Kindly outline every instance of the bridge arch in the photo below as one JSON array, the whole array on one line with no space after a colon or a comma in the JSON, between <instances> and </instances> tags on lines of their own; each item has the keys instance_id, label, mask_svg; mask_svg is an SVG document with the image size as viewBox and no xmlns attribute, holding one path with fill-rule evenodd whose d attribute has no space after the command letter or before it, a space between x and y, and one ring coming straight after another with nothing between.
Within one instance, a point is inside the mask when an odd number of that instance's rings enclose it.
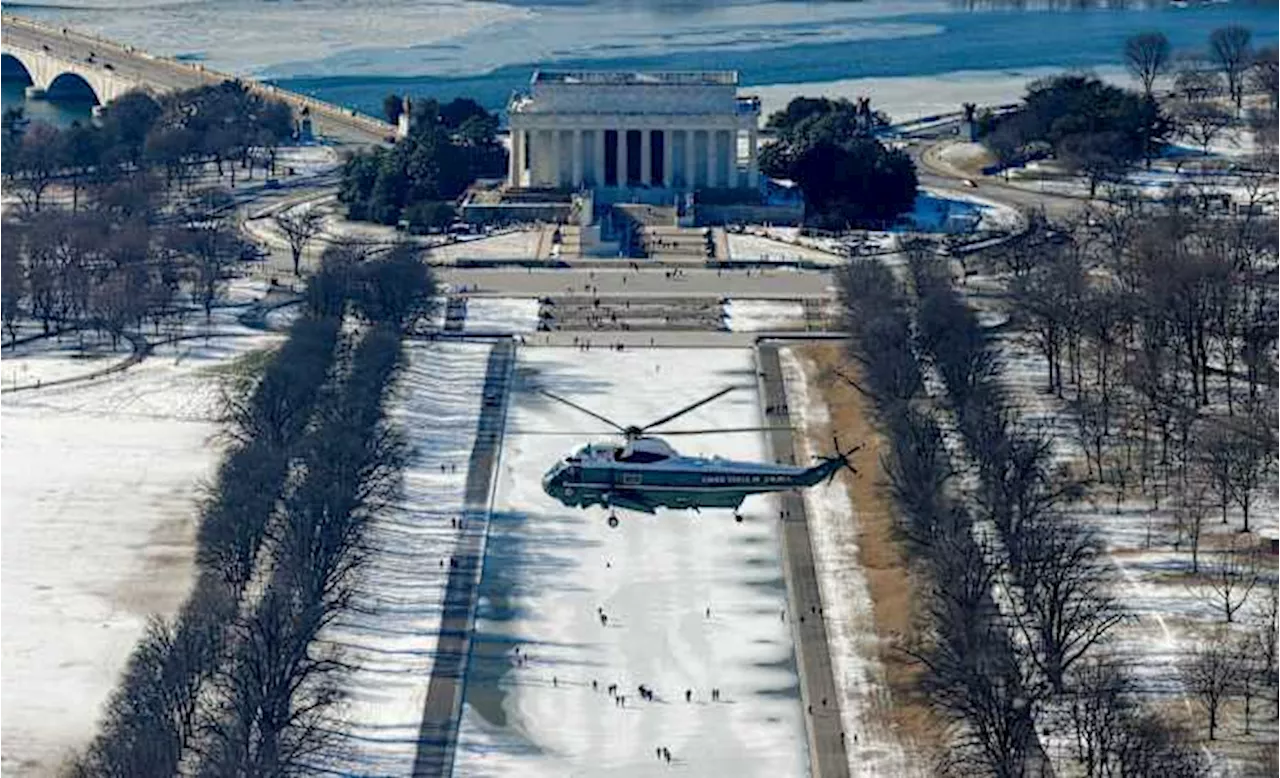
<instances>
[{"instance_id":1,"label":"bridge arch","mask_svg":"<svg viewBox=\"0 0 1280 778\"><path fill-rule=\"evenodd\" d=\"M53 101L78 102L96 105L101 103L99 96L93 85L81 75L73 72L63 72L55 77L46 88L46 99Z\"/></svg>"},{"instance_id":2,"label":"bridge arch","mask_svg":"<svg viewBox=\"0 0 1280 778\"><path fill-rule=\"evenodd\" d=\"M22 60L8 52L0 53L0 77L5 81L22 82L24 86L33 84L35 80L31 72Z\"/></svg>"}]
</instances>

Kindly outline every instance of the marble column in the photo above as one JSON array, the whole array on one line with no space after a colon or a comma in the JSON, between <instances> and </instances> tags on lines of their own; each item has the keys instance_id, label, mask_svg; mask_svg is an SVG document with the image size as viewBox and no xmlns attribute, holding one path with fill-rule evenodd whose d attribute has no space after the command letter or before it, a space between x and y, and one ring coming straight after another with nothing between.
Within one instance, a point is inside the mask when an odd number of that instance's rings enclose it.
<instances>
[{"instance_id":1,"label":"marble column","mask_svg":"<svg viewBox=\"0 0 1280 778\"><path fill-rule=\"evenodd\" d=\"M560 131L556 129L548 131L549 139L548 145L549 149L548 154L549 159L548 172L549 187L558 188L561 182L560 169L561 171L560 146Z\"/></svg>"},{"instance_id":2,"label":"marble column","mask_svg":"<svg viewBox=\"0 0 1280 778\"><path fill-rule=\"evenodd\" d=\"M671 177L676 168L676 145L675 140L676 134L664 128L662 134L662 186L669 188L675 186L675 181Z\"/></svg>"},{"instance_id":3,"label":"marble column","mask_svg":"<svg viewBox=\"0 0 1280 778\"><path fill-rule=\"evenodd\" d=\"M617 131L617 186L622 187L627 185L628 158L627 130L620 127Z\"/></svg>"},{"instance_id":4,"label":"marble column","mask_svg":"<svg viewBox=\"0 0 1280 778\"><path fill-rule=\"evenodd\" d=\"M643 128L640 132L641 149L640 182L644 185L649 185L652 183L651 179L652 159L651 155L652 151L651 145L652 141L652 137L651 130Z\"/></svg>"},{"instance_id":5,"label":"marble column","mask_svg":"<svg viewBox=\"0 0 1280 778\"><path fill-rule=\"evenodd\" d=\"M571 130L572 154L572 178L571 185L575 190L583 184L583 162L582 131L578 129Z\"/></svg>"},{"instance_id":6,"label":"marble column","mask_svg":"<svg viewBox=\"0 0 1280 778\"><path fill-rule=\"evenodd\" d=\"M508 175L508 187L515 187L519 186L519 145L520 131L512 127L509 132L510 141Z\"/></svg>"},{"instance_id":7,"label":"marble column","mask_svg":"<svg viewBox=\"0 0 1280 778\"><path fill-rule=\"evenodd\" d=\"M748 156L747 169L747 184L750 189L757 189L759 180L758 157L757 145L758 147L758 132L754 126L749 129L747 137L747 152Z\"/></svg>"},{"instance_id":8,"label":"marble column","mask_svg":"<svg viewBox=\"0 0 1280 778\"><path fill-rule=\"evenodd\" d=\"M706 181L705 186L713 189L716 185L716 139L717 131L713 128L706 130Z\"/></svg>"},{"instance_id":9,"label":"marble column","mask_svg":"<svg viewBox=\"0 0 1280 778\"><path fill-rule=\"evenodd\" d=\"M593 172L594 182L596 186L602 187L606 184L605 177L605 161L606 157L605 136L605 128L596 128L594 131L595 163Z\"/></svg>"},{"instance_id":10,"label":"marble column","mask_svg":"<svg viewBox=\"0 0 1280 778\"><path fill-rule=\"evenodd\" d=\"M694 134L692 130L684 129L680 131L682 139L682 159L680 176L685 189L692 189L695 182L695 175Z\"/></svg>"}]
</instances>

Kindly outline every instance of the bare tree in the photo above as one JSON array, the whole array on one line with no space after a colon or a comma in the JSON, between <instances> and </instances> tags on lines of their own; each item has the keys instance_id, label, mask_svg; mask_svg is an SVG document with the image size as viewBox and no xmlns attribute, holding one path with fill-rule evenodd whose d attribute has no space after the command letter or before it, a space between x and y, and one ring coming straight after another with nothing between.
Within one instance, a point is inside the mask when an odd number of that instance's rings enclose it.
<instances>
[{"instance_id":1,"label":"bare tree","mask_svg":"<svg viewBox=\"0 0 1280 778\"><path fill-rule=\"evenodd\" d=\"M323 220L322 212L313 207L301 207L284 211L276 216L276 223L285 234L290 247L294 276L299 275L301 257L307 246L320 232Z\"/></svg>"},{"instance_id":2,"label":"bare tree","mask_svg":"<svg viewBox=\"0 0 1280 778\"><path fill-rule=\"evenodd\" d=\"M1203 484L1190 482L1179 484L1175 498L1173 515L1178 535L1175 549L1185 537L1191 552L1193 574L1199 574L1199 555L1204 521L1207 517L1209 508L1207 489Z\"/></svg>"},{"instance_id":3,"label":"bare tree","mask_svg":"<svg viewBox=\"0 0 1280 778\"><path fill-rule=\"evenodd\" d=\"M1257 553L1255 548L1242 548L1236 536L1232 534L1229 548L1219 552L1217 562L1206 576L1204 587L1200 590L1202 598L1222 615L1226 623L1233 623L1236 615L1248 602L1250 594L1259 582Z\"/></svg>"},{"instance_id":4,"label":"bare tree","mask_svg":"<svg viewBox=\"0 0 1280 778\"><path fill-rule=\"evenodd\" d=\"M232 266L239 256L242 243L236 232L231 228L219 222L210 222L192 225L175 233L177 245L191 260L192 297L199 302L205 313L207 319L211 317L212 308L221 296L229 279Z\"/></svg>"},{"instance_id":5,"label":"bare tree","mask_svg":"<svg viewBox=\"0 0 1280 778\"><path fill-rule=\"evenodd\" d=\"M1118 758L1119 745L1129 705L1127 697L1133 692L1131 681L1124 676L1118 663L1108 659L1082 661L1071 673L1070 691L1066 698L1075 736L1075 746L1077 757L1089 778L1100 778L1114 774L1113 764Z\"/></svg>"},{"instance_id":6,"label":"bare tree","mask_svg":"<svg viewBox=\"0 0 1280 778\"><path fill-rule=\"evenodd\" d=\"M1200 455L1197 464L1198 468L1212 488L1221 512L1221 522L1226 525L1228 518L1228 511L1233 497L1232 478L1235 458L1236 434L1234 429L1222 424L1205 421L1196 437Z\"/></svg>"},{"instance_id":7,"label":"bare tree","mask_svg":"<svg viewBox=\"0 0 1280 778\"><path fill-rule=\"evenodd\" d=\"M1273 115L1277 108L1277 102L1280 97L1280 62L1278 64L1277 47L1271 46L1258 51L1254 59L1250 74L1250 79L1254 88L1266 96Z\"/></svg>"},{"instance_id":8,"label":"bare tree","mask_svg":"<svg viewBox=\"0 0 1280 778\"><path fill-rule=\"evenodd\" d=\"M1152 97L1155 80L1167 69L1170 59L1170 44L1165 35L1157 31L1135 34L1126 40L1124 50L1125 61L1130 73L1139 80L1147 97Z\"/></svg>"},{"instance_id":9,"label":"bare tree","mask_svg":"<svg viewBox=\"0 0 1280 778\"><path fill-rule=\"evenodd\" d=\"M1202 101L1220 94L1222 86L1220 76L1212 70L1210 65L1198 56L1193 54L1183 54L1176 60L1174 84L1175 91L1188 101Z\"/></svg>"},{"instance_id":10,"label":"bare tree","mask_svg":"<svg viewBox=\"0 0 1280 778\"><path fill-rule=\"evenodd\" d=\"M1254 60L1251 45L1251 33L1247 28L1237 25L1231 25L1213 31L1210 36L1210 53L1226 79L1230 96L1235 104L1237 113L1240 111L1243 95L1244 75Z\"/></svg>"},{"instance_id":11,"label":"bare tree","mask_svg":"<svg viewBox=\"0 0 1280 778\"><path fill-rule=\"evenodd\" d=\"M1208 736L1210 740L1216 739L1219 717L1223 705L1233 694L1237 681L1238 669L1229 634L1225 628L1221 628L1199 642L1193 652L1184 662L1182 668L1183 678L1187 688L1201 704L1208 718Z\"/></svg>"},{"instance_id":12,"label":"bare tree","mask_svg":"<svg viewBox=\"0 0 1280 778\"><path fill-rule=\"evenodd\" d=\"M1233 655L1236 667L1234 695L1240 697L1243 703L1243 734L1251 734L1253 707L1253 703L1261 691L1265 677L1263 669L1260 665L1258 653L1255 649L1253 635L1248 633L1238 636L1232 643Z\"/></svg>"},{"instance_id":13,"label":"bare tree","mask_svg":"<svg viewBox=\"0 0 1280 778\"><path fill-rule=\"evenodd\" d=\"M21 254L21 239L16 235L10 233L10 238L0 242L0 315L11 342L17 338L16 324L23 314L22 305L27 292L26 271ZM5 225L5 231L17 231L15 225Z\"/></svg>"},{"instance_id":14,"label":"bare tree","mask_svg":"<svg viewBox=\"0 0 1280 778\"><path fill-rule=\"evenodd\" d=\"M1265 582L1263 589L1255 599L1255 605L1250 620L1249 637L1254 658L1258 665L1262 685L1272 690L1271 694L1272 702L1277 703L1276 691L1280 685L1277 660L1277 643L1280 636L1280 624L1277 617L1280 604L1277 599L1277 588L1275 582Z\"/></svg>"},{"instance_id":15,"label":"bare tree","mask_svg":"<svg viewBox=\"0 0 1280 778\"><path fill-rule=\"evenodd\" d=\"M1249 522L1252 505L1274 461L1275 453L1274 440L1261 414L1254 411L1249 429L1237 429L1230 451L1230 461L1228 469L1228 485L1233 498L1242 511L1244 532L1250 532Z\"/></svg>"},{"instance_id":16,"label":"bare tree","mask_svg":"<svg viewBox=\"0 0 1280 778\"><path fill-rule=\"evenodd\" d=\"M61 166L63 156L61 135L56 128L45 122L34 122L25 132L17 149L14 162L8 167L10 182L17 197L27 211L36 212L41 211L43 197L48 188L52 185Z\"/></svg>"},{"instance_id":17,"label":"bare tree","mask_svg":"<svg viewBox=\"0 0 1280 778\"><path fill-rule=\"evenodd\" d=\"M1016 571L1023 590L1023 612L1019 613L1019 627L1035 649L1032 658L1055 692L1063 692L1065 673L1124 619L1124 615L1107 593L1104 572L1098 561L1098 551L1094 542L1082 528L1059 516L1047 515L1024 528L1023 558Z\"/></svg>"},{"instance_id":18,"label":"bare tree","mask_svg":"<svg viewBox=\"0 0 1280 778\"><path fill-rule=\"evenodd\" d=\"M1202 101L1181 102L1171 112L1176 126L1182 135L1196 143L1200 148L1204 156L1208 156L1210 147L1215 139L1231 125L1232 119L1226 111L1211 103Z\"/></svg>"}]
</instances>

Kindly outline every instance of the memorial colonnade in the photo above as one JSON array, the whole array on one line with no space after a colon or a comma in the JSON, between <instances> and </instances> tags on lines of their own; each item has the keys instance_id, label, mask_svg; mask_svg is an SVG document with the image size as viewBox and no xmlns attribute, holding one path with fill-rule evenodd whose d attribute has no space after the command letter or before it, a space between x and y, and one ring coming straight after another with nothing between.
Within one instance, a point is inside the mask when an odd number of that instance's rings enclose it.
<instances>
[{"instance_id":1,"label":"memorial colonnade","mask_svg":"<svg viewBox=\"0 0 1280 778\"><path fill-rule=\"evenodd\" d=\"M608 115L573 117L537 114L512 116L508 183L513 187L558 188L643 186L687 190L696 188L757 187L758 178L758 136L754 121L744 128L735 116L709 116L703 121L690 121L693 117Z\"/></svg>"}]
</instances>

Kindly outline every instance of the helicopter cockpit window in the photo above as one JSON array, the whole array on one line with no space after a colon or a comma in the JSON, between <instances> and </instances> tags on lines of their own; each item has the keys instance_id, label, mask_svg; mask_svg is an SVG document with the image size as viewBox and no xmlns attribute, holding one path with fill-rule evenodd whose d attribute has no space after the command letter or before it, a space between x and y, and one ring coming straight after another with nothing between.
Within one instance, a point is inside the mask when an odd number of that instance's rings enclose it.
<instances>
[{"instance_id":1,"label":"helicopter cockpit window","mask_svg":"<svg viewBox=\"0 0 1280 778\"><path fill-rule=\"evenodd\" d=\"M644 464L662 461L668 458L668 455L650 451L621 448L615 452L615 461L637 464Z\"/></svg>"}]
</instances>

